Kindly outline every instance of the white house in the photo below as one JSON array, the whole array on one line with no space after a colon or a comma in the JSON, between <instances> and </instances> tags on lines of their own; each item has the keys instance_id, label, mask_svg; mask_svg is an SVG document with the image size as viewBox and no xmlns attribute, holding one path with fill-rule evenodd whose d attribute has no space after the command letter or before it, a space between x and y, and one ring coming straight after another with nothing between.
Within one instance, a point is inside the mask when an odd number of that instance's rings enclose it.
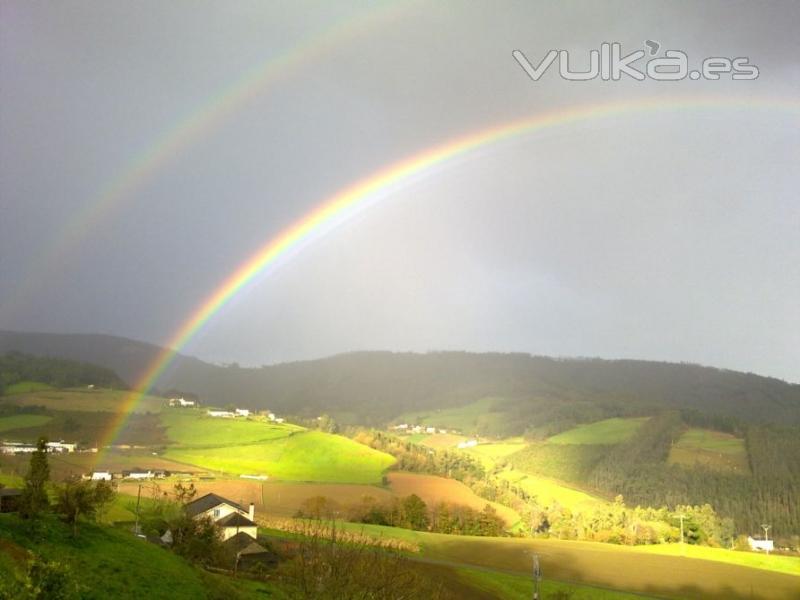
<instances>
[{"instance_id":1,"label":"white house","mask_svg":"<svg viewBox=\"0 0 800 600\"><path fill-rule=\"evenodd\" d=\"M233 412L222 410L207 410L207 414L212 417L231 418L235 416Z\"/></svg>"},{"instance_id":2,"label":"white house","mask_svg":"<svg viewBox=\"0 0 800 600\"><path fill-rule=\"evenodd\" d=\"M400 431L405 431L409 429L409 425L407 423L403 423L392 427L393 430Z\"/></svg>"},{"instance_id":3,"label":"white house","mask_svg":"<svg viewBox=\"0 0 800 600\"><path fill-rule=\"evenodd\" d=\"M191 407L195 407L195 401L190 400L186 400L183 398L172 398L168 401L170 406Z\"/></svg>"},{"instance_id":4,"label":"white house","mask_svg":"<svg viewBox=\"0 0 800 600\"><path fill-rule=\"evenodd\" d=\"M112 474L107 471L94 471L91 475L91 480L96 481L112 481Z\"/></svg>"},{"instance_id":5,"label":"white house","mask_svg":"<svg viewBox=\"0 0 800 600\"><path fill-rule=\"evenodd\" d=\"M249 417L250 415L250 410L248 409L242 409L236 408L235 410L235 414L236 416Z\"/></svg>"},{"instance_id":6,"label":"white house","mask_svg":"<svg viewBox=\"0 0 800 600\"><path fill-rule=\"evenodd\" d=\"M275 421L276 420L276 416L275 413L272 412L268 412L267 414L267 418L271 421Z\"/></svg>"},{"instance_id":7,"label":"white house","mask_svg":"<svg viewBox=\"0 0 800 600\"><path fill-rule=\"evenodd\" d=\"M773 540L769 540L755 539L748 535L748 542L752 550L761 551L772 552L774 549L774 544Z\"/></svg>"},{"instance_id":8,"label":"white house","mask_svg":"<svg viewBox=\"0 0 800 600\"><path fill-rule=\"evenodd\" d=\"M48 451L53 452L64 452L71 453L75 451L77 447L77 443L65 443L63 440L58 442L49 442L46 444Z\"/></svg>"},{"instance_id":9,"label":"white house","mask_svg":"<svg viewBox=\"0 0 800 600\"><path fill-rule=\"evenodd\" d=\"M215 494L209 493L187 504L185 508L187 515L193 518L209 517L221 528L223 542L241 533L248 535L257 540L257 527L254 521L254 504L250 503L248 511L237 503Z\"/></svg>"},{"instance_id":10,"label":"white house","mask_svg":"<svg viewBox=\"0 0 800 600\"><path fill-rule=\"evenodd\" d=\"M130 471L122 471L123 478L130 479L138 480L147 479L151 479L155 477L155 473L148 469L148 470L135 469Z\"/></svg>"},{"instance_id":11,"label":"white house","mask_svg":"<svg viewBox=\"0 0 800 600\"><path fill-rule=\"evenodd\" d=\"M279 424L283 424L285 421L285 419L280 417L279 417L275 419L275 422Z\"/></svg>"},{"instance_id":12,"label":"white house","mask_svg":"<svg viewBox=\"0 0 800 600\"><path fill-rule=\"evenodd\" d=\"M426 427L426 430L425 430L427 434L435 434L436 432L436 428L434 427Z\"/></svg>"}]
</instances>

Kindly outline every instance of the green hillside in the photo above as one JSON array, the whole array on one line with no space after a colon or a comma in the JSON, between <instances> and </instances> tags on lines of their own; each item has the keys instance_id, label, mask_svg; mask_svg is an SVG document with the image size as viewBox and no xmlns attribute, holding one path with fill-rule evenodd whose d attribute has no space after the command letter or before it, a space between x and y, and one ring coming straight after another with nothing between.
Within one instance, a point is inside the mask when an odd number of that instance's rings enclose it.
<instances>
[{"instance_id":1,"label":"green hillside","mask_svg":"<svg viewBox=\"0 0 800 600\"><path fill-rule=\"evenodd\" d=\"M47 519L37 537L30 534L30 522L19 520L14 514L0 514L0 572L6 585L16 578L27 560L25 551L32 551L43 559L60 563L68 569L69 576L78 586L78 597L88 600L105 600L109 598L130 599L152 598L166 600L216 598L235 590L235 581L227 579L223 581L192 566L176 555L145 541L132 536L130 532L86 523L82 524L79 538L73 539L69 528L54 519Z\"/></svg>"},{"instance_id":2,"label":"green hillside","mask_svg":"<svg viewBox=\"0 0 800 600\"><path fill-rule=\"evenodd\" d=\"M393 457L362 445L343 437L316 431L294 433L266 441L219 447L170 447L164 454L164 458L230 474L266 474L272 479L292 481L308 481L340 483L380 484L385 470L394 463Z\"/></svg>"},{"instance_id":3,"label":"green hillside","mask_svg":"<svg viewBox=\"0 0 800 600\"><path fill-rule=\"evenodd\" d=\"M549 438L548 442L554 444L590 444L613 445L630 439L647 418L631 418L627 419L617 418L612 418L579 426Z\"/></svg>"}]
</instances>

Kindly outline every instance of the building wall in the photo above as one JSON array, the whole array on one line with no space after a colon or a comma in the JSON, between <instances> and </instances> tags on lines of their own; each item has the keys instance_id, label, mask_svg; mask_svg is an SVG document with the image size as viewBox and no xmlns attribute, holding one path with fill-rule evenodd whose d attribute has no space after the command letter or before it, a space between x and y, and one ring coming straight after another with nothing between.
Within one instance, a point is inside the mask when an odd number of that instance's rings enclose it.
<instances>
[{"instance_id":1,"label":"building wall","mask_svg":"<svg viewBox=\"0 0 800 600\"><path fill-rule=\"evenodd\" d=\"M224 541L234 536L238 533L245 533L252 537L254 540L257 539L257 526L252 526L250 527L227 527L223 528L222 535L223 541Z\"/></svg>"}]
</instances>

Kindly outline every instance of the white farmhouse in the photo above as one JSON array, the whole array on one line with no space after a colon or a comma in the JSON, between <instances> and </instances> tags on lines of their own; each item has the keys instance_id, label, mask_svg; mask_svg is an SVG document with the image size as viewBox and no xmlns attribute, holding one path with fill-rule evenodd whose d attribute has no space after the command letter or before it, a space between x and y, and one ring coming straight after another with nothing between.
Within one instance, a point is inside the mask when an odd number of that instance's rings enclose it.
<instances>
[{"instance_id":1,"label":"white farmhouse","mask_svg":"<svg viewBox=\"0 0 800 600\"><path fill-rule=\"evenodd\" d=\"M212 417L227 418L232 418L235 416L233 412L222 410L207 410L207 414Z\"/></svg>"},{"instance_id":2,"label":"white farmhouse","mask_svg":"<svg viewBox=\"0 0 800 600\"><path fill-rule=\"evenodd\" d=\"M774 544L773 540L769 540L755 539L748 535L748 542L752 550L759 551L765 551L768 553L774 551Z\"/></svg>"},{"instance_id":3,"label":"white farmhouse","mask_svg":"<svg viewBox=\"0 0 800 600\"><path fill-rule=\"evenodd\" d=\"M244 533L255 540L257 536L257 527L254 521L254 504L250 503L249 510L245 510L242 506L237 503L215 494L209 493L187 504L185 508L187 515L193 518L207 517L214 521L221 529L223 542L239 534Z\"/></svg>"},{"instance_id":4,"label":"white farmhouse","mask_svg":"<svg viewBox=\"0 0 800 600\"><path fill-rule=\"evenodd\" d=\"M91 475L91 480L96 481L112 481L112 476L111 472L107 471L94 471Z\"/></svg>"},{"instance_id":5,"label":"white farmhouse","mask_svg":"<svg viewBox=\"0 0 800 600\"><path fill-rule=\"evenodd\" d=\"M236 416L249 417L250 415L250 410L248 409L242 409L236 408L235 410L235 414Z\"/></svg>"}]
</instances>

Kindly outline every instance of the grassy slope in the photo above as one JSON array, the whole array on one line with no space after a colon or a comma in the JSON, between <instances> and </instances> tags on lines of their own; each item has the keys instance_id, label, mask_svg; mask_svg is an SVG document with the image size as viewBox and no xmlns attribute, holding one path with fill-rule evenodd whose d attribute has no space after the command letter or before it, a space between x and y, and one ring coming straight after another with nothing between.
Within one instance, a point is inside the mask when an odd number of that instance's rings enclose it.
<instances>
[{"instance_id":1,"label":"grassy slope","mask_svg":"<svg viewBox=\"0 0 800 600\"><path fill-rule=\"evenodd\" d=\"M672 598L725 598L730 600L750 598L781 599L796 597L800 584L800 559L783 557L774 563L757 554L726 551L706 552L702 555L682 557L657 553L650 547L633 547L587 542L453 536L374 526L351 525L352 528L377 536L395 537L420 545L422 557L490 569L528 574L530 570L531 552L539 553L545 578Z\"/></svg>"},{"instance_id":2,"label":"grassy slope","mask_svg":"<svg viewBox=\"0 0 800 600\"><path fill-rule=\"evenodd\" d=\"M463 406L439 410L414 412L406 413L394 420L398 422L406 422L412 424L421 423L439 428L456 429L468 435L474 433L481 424L503 419L501 413L493 412L491 408L503 402L503 399L487 397Z\"/></svg>"},{"instance_id":3,"label":"grassy slope","mask_svg":"<svg viewBox=\"0 0 800 600\"><path fill-rule=\"evenodd\" d=\"M29 414L20 414L0 418L0 432L5 432L11 430L40 426L52 420L52 416Z\"/></svg>"},{"instance_id":4,"label":"grassy slope","mask_svg":"<svg viewBox=\"0 0 800 600\"><path fill-rule=\"evenodd\" d=\"M26 393L54 389L49 384L33 381L20 381L5 388L4 393L6 396Z\"/></svg>"},{"instance_id":5,"label":"grassy slope","mask_svg":"<svg viewBox=\"0 0 800 600\"><path fill-rule=\"evenodd\" d=\"M533 582L530 575L516 575L495 571L488 571L471 568L459 568L457 572L460 578L471 587L484 591L504 600L530 600L533 595ZM593 587L581 586L544 579L540 584L541 597L550 598L559 593L565 594L571 600L627 600L642 599L641 595Z\"/></svg>"},{"instance_id":6,"label":"grassy slope","mask_svg":"<svg viewBox=\"0 0 800 600\"><path fill-rule=\"evenodd\" d=\"M174 409L164 411L161 415L161 421L166 429L166 434L170 441L182 446L201 447L217 447L229 445L240 445L286 437L297 431L302 431L303 428L288 424L274 424L266 421L237 418L222 418L210 417L199 411L191 411Z\"/></svg>"},{"instance_id":7,"label":"grassy slope","mask_svg":"<svg viewBox=\"0 0 800 600\"><path fill-rule=\"evenodd\" d=\"M164 456L169 459L227 473L240 474L266 474L271 478L293 481L308 481L342 483L360 483L369 484L381 482L383 473L395 460L390 455L377 451L340 436L314 431L302 432L261 443L213 448L169 448Z\"/></svg>"},{"instance_id":8,"label":"grassy slope","mask_svg":"<svg viewBox=\"0 0 800 600\"><path fill-rule=\"evenodd\" d=\"M211 597L208 577L172 553L134 537L129 532L83 523L78 540L72 540L68 528L54 519L47 519L44 532L36 542L30 534L30 523L19 520L15 515L2 514L0 518L0 530L5 538L46 558L66 563L84 588L80 596L85 599L134 598L194 599Z\"/></svg>"},{"instance_id":9,"label":"grassy slope","mask_svg":"<svg viewBox=\"0 0 800 600\"><path fill-rule=\"evenodd\" d=\"M554 444L601 444L608 445L617 444L630 438L647 418L612 418L588 424L581 425L552 437L547 442Z\"/></svg>"}]
</instances>

